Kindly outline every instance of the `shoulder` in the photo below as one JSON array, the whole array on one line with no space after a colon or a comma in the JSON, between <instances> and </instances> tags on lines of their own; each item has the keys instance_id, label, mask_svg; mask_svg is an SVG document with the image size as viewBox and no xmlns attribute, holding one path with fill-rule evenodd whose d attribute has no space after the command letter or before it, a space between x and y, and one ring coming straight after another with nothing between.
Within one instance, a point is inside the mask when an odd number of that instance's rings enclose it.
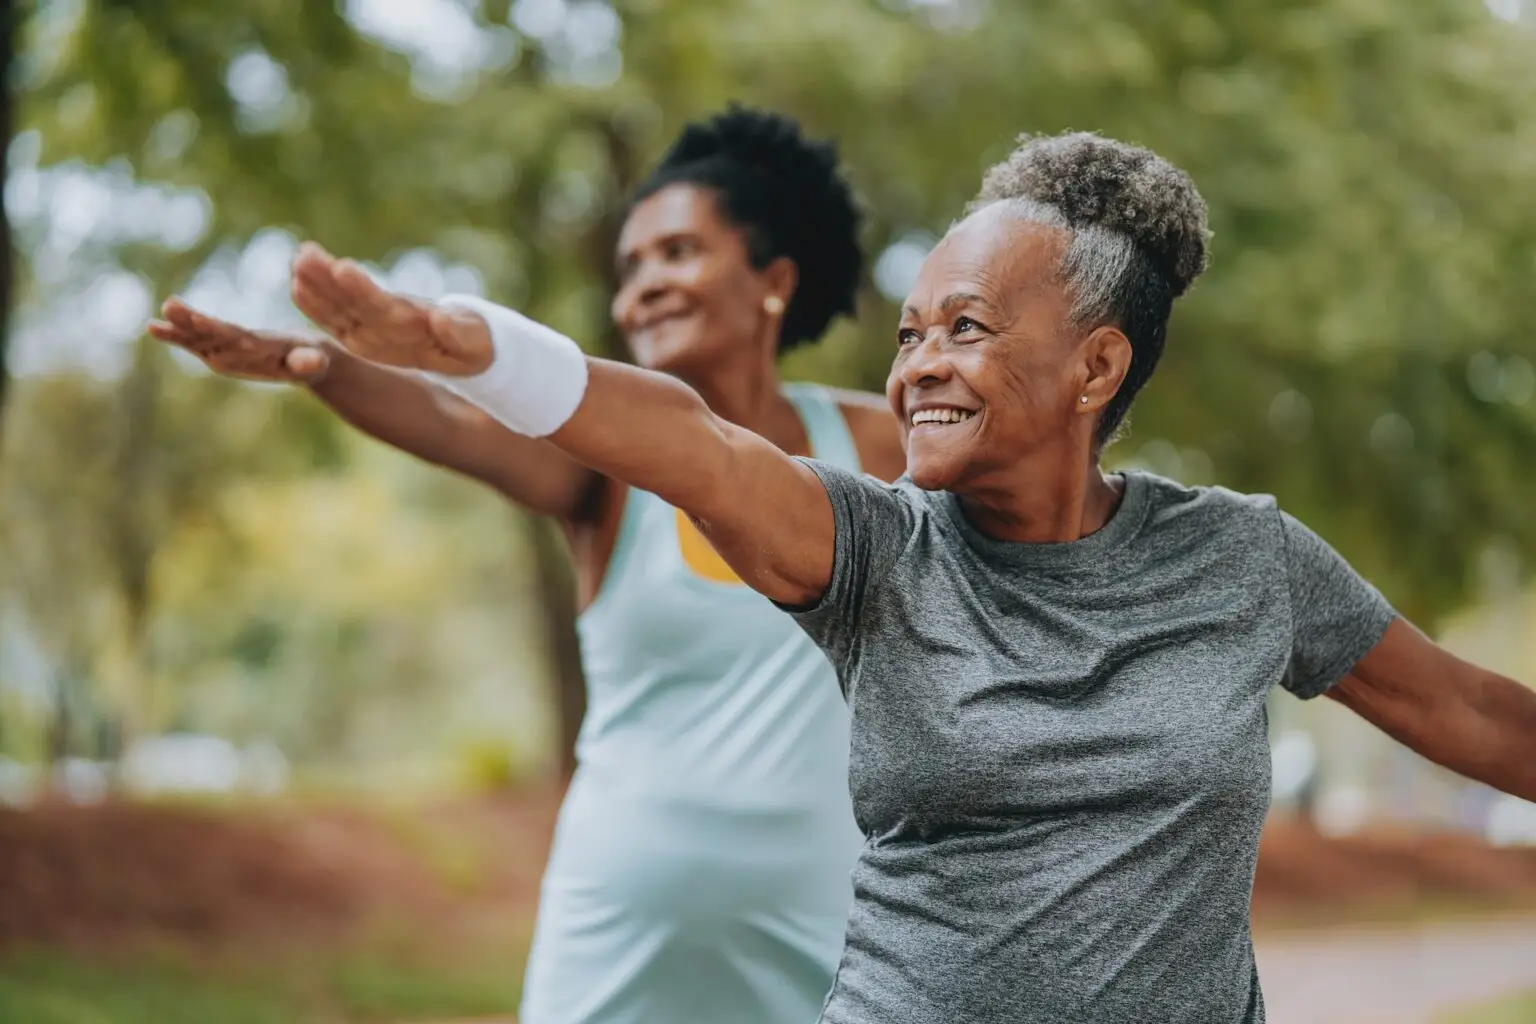
<instances>
[{"instance_id":1,"label":"shoulder","mask_svg":"<svg viewBox=\"0 0 1536 1024\"><path fill-rule=\"evenodd\" d=\"M867 392L829 388L829 393L843 415L855 442L862 464L867 472L883 480L894 481L905 472L906 458L899 425L885 396Z\"/></svg>"},{"instance_id":2,"label":"shoulder","mask_svg":"<svg viewBox=\"0 0 1536 1024\"><path fill-rule=\"evenodd\" d=\"M1278 506L1274 496L1263 493L1249 494L1224 487L1188 485L1144 471L1128 471L1136 476L1148 492L1149 519L1154 526L1195 530L1212 535L1239 535L1248 539L1278 538L1281 524Z\"/></svg>"},{"instance_id":3,"label":"shoulder","mask_svg":"<svg viewBox=\"0 0 1536 1024\"><path fill-rule=\"evenodd\" d=\"M797 457L797 461L809 469L820 479L841 519L846 518L850 529L865 529L875 524L885 528L898 521L908 527L929 513L931 496L903 477L894 481L885 481L868 472L856 472L835 464L810 457Z\"/></svg>"}]
</instances>

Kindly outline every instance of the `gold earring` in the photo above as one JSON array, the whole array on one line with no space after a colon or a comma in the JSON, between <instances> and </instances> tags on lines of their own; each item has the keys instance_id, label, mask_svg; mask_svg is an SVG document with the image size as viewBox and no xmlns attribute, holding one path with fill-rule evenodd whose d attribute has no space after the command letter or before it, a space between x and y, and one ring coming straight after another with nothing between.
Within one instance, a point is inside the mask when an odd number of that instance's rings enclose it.
<instances>
[{"instance_id":1,"label":"gold earring","mask_svg":"<svg viewBox=\"0 0 1536 1024\"><path fill-rule=\"evenodd\" d=\"M768 295L763 300L762 306L765 312L771 316L779 316L783 314L785 310L785 304L783 299L775 295Z\"/></svg>"}]
</instances>

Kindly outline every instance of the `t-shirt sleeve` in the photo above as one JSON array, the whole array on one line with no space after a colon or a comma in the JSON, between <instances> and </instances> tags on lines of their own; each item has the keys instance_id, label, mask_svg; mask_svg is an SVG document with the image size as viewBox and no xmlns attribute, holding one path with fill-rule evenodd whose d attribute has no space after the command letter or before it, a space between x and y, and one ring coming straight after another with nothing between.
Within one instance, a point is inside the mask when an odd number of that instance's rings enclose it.
<instances>
[{"instance_id":1,"label":"t-shirt sleeve","mask_svg":"<svg viewBox=\"0 0 1536 1024\"><path fill-rule=\"evenodd\" d=\"M1280 512L1281 528L1293 631L1291 658L1281 685L1303 699L1320 696L1347 675L1355 665L1379 640L1396 614L1386 599L1317 534L1287 513Z\"/></svg>"},{"instance_id":2,"label":"t-shirt sleeve","mask_svg":"<svg viewBox=\"0 0 1536 1024\"><path fill-rule=\"evenodd\" d=\"M915 530L916 512L902 492L869 476L855 474L830 463L804 457L800 459L821 478L834 512L835 546L832 575L825 594L811 606L786 607L804 631L827 653L841 674L845 666L867 604L907 546Z\"/></svg>"}]
</instances>

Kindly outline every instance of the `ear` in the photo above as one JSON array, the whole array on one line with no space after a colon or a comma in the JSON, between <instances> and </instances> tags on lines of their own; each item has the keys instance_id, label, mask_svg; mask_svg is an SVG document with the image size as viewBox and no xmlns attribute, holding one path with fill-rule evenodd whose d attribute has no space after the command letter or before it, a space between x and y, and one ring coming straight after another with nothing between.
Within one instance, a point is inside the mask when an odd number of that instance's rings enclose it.
<instances>
[{"instance_id":1,"label":"ear","mask_svg":"<svg viewBox=\"0 0 1536 1024\"><path fill-rule=\"evenodd\" d=\"M1084 340L1080 349L1083 361L1080 373L1083 380L1076 402L1079 412L1096 414L1113 399L1127 375L1132 359L1132 348L1128 339L1118 327L1104 326L1096 329Z\"/></svg>"},{"instance_id":2,"label":"ear","mask_svg":"<svg viewBox=\"0 0 1536 1024\"><path fill-rule=\"evenodd\" d=\"M760 271L760 277L765 287L765 298L770 295L779 298L787 308L798 284L798 269L794 261L784 255L774 259Z\"/></svg>"}]
</instances>

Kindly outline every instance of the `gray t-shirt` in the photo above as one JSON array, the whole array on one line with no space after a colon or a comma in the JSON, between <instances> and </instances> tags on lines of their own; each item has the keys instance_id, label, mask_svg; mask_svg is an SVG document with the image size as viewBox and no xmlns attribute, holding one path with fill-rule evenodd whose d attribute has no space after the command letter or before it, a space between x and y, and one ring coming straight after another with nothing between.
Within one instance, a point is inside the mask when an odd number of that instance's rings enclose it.
<instances>
[{"instance_id":1,"label":"gray t-shirt","mask_svg":"<svg viewBox=\"0 0 1536 1024\"><path fill-rule=\"evenodd\" d=\"M1385 600L1317 536L1264 497L1183 485L1145 473L1127 472L1121 505L1101 531L1070 543L1024 544L990 540L970 526L953 495L878 481L806 459L823 481L835 508L836 552L832 579L824 598L795 617L832 659L852 710L850 781L857 820L867 840L853 873L856 895L839 972L821 1019L829 1024L1263 1022L1250 936L1249 907L1258 840L1271 792L1265 697L1277 682L1303 698L1324 693L1378 641L1394 614Z\"/></svg>"}]
</instances>

